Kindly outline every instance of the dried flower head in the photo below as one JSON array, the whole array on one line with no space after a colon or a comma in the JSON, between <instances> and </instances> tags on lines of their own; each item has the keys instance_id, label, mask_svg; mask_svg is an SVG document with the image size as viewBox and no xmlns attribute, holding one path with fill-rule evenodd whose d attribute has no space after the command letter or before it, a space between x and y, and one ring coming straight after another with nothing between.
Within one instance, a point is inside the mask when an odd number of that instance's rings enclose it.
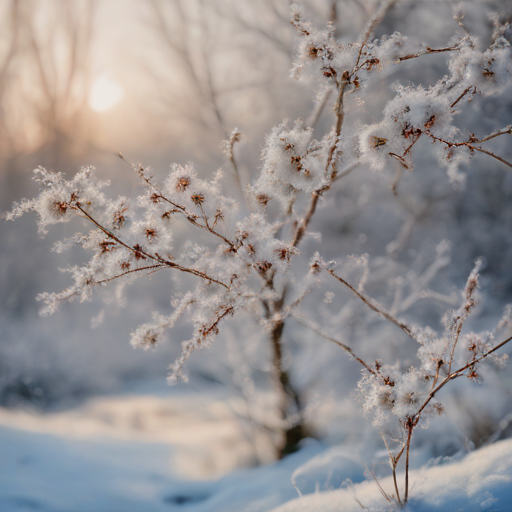
<instances>
[{"instance_id":1,"label":"dried flower head","mask_svg":"<svg viewBox=\"0 0 512 512\"><path fill-rule=\"evenodd\" d=\"M177 179L176 184L176 191L181 192L185 191L190 185L190 178L187 176L182 176Z\"/></svg>"},{"instance_id":2,"label":"dried flower head","mask_svg":"<svg viewBox=\"0 0 512 512\"><path fill-rule=\"evenodd\" d=\"M203 204L205 200L205 198L203 194L195 194L191 196L191 199L194 204L198 205L198 206Z\"/></svg>"}]
</instances>

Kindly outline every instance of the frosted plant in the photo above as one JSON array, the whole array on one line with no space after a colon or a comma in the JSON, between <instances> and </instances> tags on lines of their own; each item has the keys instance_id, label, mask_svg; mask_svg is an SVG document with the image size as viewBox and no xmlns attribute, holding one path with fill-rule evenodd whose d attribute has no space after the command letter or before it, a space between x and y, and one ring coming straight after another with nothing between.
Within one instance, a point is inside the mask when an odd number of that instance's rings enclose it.
<instances>
[{"instance_id":1,"label":"frosted plant","mask_svg":"<svg viewBox=\"0 0 512 512\"><path fill-rule=\"evenodd\" d=\"M510 329L510 307L506 308L504 316L493 331L462 333L464 324L477 304L475 296L478 285L478 270L482 262L478 261L467 282L462 297L462 303L458 309L448 311L443 318L444 332L440 335L430 328L410 327L397 319L369 298L359 294L360 298L373 309L402 329L419 344L418 354L419 366L401 370L399 364L391 365L377 361L371 366L363 362L364 368L363 375L358 387L364 410L372 419L373 424L379 429L388 450L395 483L396 501L403 506L407 503L409 491L408 473L409 469L409 453L413 432L416 427L426 428L430 417L443 414L445 408L436 398L437 393L448 383L460 377L465 377L478 382L480 362L491 358L496 365L501 366L508 360L508 355L497 356L495 352L512 340L512 336L498 343L496 339L506 328ZM405 480L404 493L401 498L396 478L396 468L405 451ZM348 285L333 273L334 277Z\"/></svg>"},{"instance_id":2,"label":"frosted plant","mask_svg":"<svg viewBox=\"0 0 512 512\"><path fill-rule=\"evenodd\" d=\"M282 334L290 318L342 348L364 368L358 388L364 399L364 409L381 433L388 449L395 482L395 495L387 498L403 506L408 502L409 450L414 429L444 409L435 396L447 383L462 376L477 380L480 363L488 359L505 362L494 353L512 339L497 340L498 332L468 333L462 330L476 303L479 262L469 277L460 307L444 316L445 331L439 335L433 328L410 325L398 317L422 299L432 299L450 303L454 299L429 288L431 280L448 263L446 242L439 245L434 261L420 275L402 274L384 278L394 289L394 302L388 309L365 291L375 280L369 255L348 256L340 262L324 262L317 243L310 253L301 246L321 199L328 195L333 184L364 164L379 172L391 161L413 172L415 146L420 139L431 140L434 153L455 186L463 186L464 176L460 169L478 151L510 167L510 163L488 148L487 143L512 132L511 127L503 127L483 137L467 136L454 123L459 110L476 95L488 96L501 93L512 83L511 48L498 18L489 48L480 51L477 39L461 29L450 46L435 49L397 33L376 39L373 32L396 2L387 0L375 3L374 10L357 40L348 44L337 41L332 23L322 30L305 20L298 5L292 4L292 22L302 40L292 74L297 80L306 75L318 80L320 90L335 91L334 124L316 141L313 128L302 121L284 122L270 131L263 150L261 172L245 192L250 211L239 210L236 201L223 194L223 173L218 170L210 181L200 178L191 165L172 165L164 184L157 183L148 167L133 165L144 189L135 201L122 197L110 199L101 191L107 184L96 179L92 168L84 168L69 181L63 175L38 168L35 176L43 188L38 198L18 203L9 215L10 220L30 211L36 212L41 234L51 224L67 222L76 217L86 220L92 230L56 245L58 251L77 244L93 254L85 265L68 268L74 283L61 293L41 293L45 314L54 313L64 301L90 300L95 290L117 280L130 284L135 278L167 270L185 276L183 293L172 296L172 314L153 313L153 320L138 327L132 334L131 344L144 349L154 348L182 316L188 318L194 334L182 343L182 353L170 368L170 379L186 378L184 367L193 351L209 347L229 319L245 311L252 314L269 337L272 354L272 377L278 399L281 436L277 454L282 455L305 436L301 418L302 398L294 388L283 360ZM320 289L324 304L333 302L336 296L322 287L334 279L350 291L367 308L398 327L419 346L416 366L404 369L400 362L364 361L350 345L325 332L300 308L309 295ZM357 127L357 109L346 109L347 96L363 102L372 95L381 74L390 73L412 59L426 59L433 54L446 54L448 73L429 89L419 84L395 85L394 94L374 123ZM234 147L242 135L235 129L222 148L236 171ZM173 231L179 222L187 223L187 242L181 250L173 244ZM396 479L396 468L405 453L405 486L401 494ZM397 239L387 247L391 255L405 243ZM508 315L500 322L499 329L510 328ZM356 128L344 132L346 116ZM271 213L268 205L276 204L280 214ZM358 276L353 285L345 274Z\"/></svg>"}]
</instances>

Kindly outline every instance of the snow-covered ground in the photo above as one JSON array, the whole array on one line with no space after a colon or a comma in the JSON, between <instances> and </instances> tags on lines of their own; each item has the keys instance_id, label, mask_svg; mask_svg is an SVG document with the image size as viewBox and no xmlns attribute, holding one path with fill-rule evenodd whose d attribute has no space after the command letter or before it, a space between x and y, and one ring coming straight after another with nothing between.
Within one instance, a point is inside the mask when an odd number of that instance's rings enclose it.
<instances>
[{"instance_id":1,"label":"snow-covered ground","mask_svg":"<svg viewBox=\"0 0 512 512\"><path fill-rule=\"evenodd\" d=\"M512 510L512 440L506 440L491 445L451 461L411 472L411 490L409 504L407 508L410 512L453 512L458 511L471 512L484 511L503 512ZM273 512L349 512L362 510L385 511L395 509L383 497L377 484L372 480L356 484L344 485L342 489L300 497L278 508ZM393 486L391 476L378 481L388 495L392 494Z\"/></svg>"},{"instance_id":2,"label":"snow-covered ground","mask_svg":"<svg viewBox=\"0 0 512 512\"><path fill-rule=\"evenodd\" d=\"M248 469L234 469L253 461L255 448L240 425L236 399L216 394L186 392L165 396L133 394L96 398L73 410L43 414L30 411L0 409L0 512L40 511L45 512L155 512L185 510L189 512L313 512L371 510L389 510L393 507L382 496L376 483L365 479L365 469L356 446L329 447L314 440L305 442L301 450L280 462ZM411 473L410 511L512 511L512 440L506 440L454 459L442 461ZM389 477L379 478L379 484L392 495L392 483Z\"/></svg>"}]
</instances>

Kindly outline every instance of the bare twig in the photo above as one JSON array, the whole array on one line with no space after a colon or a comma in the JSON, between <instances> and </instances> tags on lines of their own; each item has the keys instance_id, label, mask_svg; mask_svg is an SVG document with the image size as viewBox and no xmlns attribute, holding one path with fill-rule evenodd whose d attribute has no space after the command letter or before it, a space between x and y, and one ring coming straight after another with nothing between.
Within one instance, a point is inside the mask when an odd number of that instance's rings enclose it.
<instances>
[{"instance_id":1,"label":"bare twig","mask_svg":"<svg viewBox=\"0 0 512 512\"><path fill-rule=\"evenodd\" d=\"M348 353L356 360L369 372L375 376L378 376L374 369L358 356L355 353L352 348L340 341L326 334L303 319L298 317L295 314L293 317L299 324L327 340L335 344L340 347Z\"/></svg>"},{"instance_id":2,"label":"bare twig","mask_svg":"<svg viewBox=\"0 0 512 512\"><path fill-rule=\"evenodd\" d=\"M486 136L480 140L480 144L481 143L487 142L487 141L502 135L508 134L512 134L512 125L510 125L500 130L493 132L487 136Z\"/></svg>"},{"instance_id":3,"label":"bare twig","mask_svg":"<svg viewBox=\"0 0 512 512\"><path fill-rule=\"evenodd\" d=\"M409 491L409 468L410 452L410 448L411 440L414 427L411 421L407 426L406 456L405 477L405 489L404 500L403 504L406 505L408 501Z\"/></svg>"},{"instance_id":4,"label":"bare twig","mask_svg":"<svg viewBox=\"0 0 512 512\"><path fill-rule=\"evenodd\" d=\"M107 283L124 276L130 274L137 272L148 270L156 270L160 269L167 268L166 265L160 264L161 265L157 264L156 265L152 265L143 267L139 267L134 269L128 270L122 273L109 278L97 281L95 281L95 284L100 284Z\"/></svg>"},{"instance_id":5,"label":"bare twig","mask_svg":"<svg viewBox=\"0 0 512 512\"><path fill-rule=\"evenodd\" d=\"M448 141L440 137L436 136L428 129L424 132L434 141L445 144L448 148L457 147L466 147L472 151L477 151L488 155L509 167L512 168L512 164L501 157L488 150L487 150L475 145L476 144L481 144L499 136L512 133L512 127L507 127L502 130L495 132L487 136L482 139L478 139L472 135L467 141L457 142Z\"/></svg>"},{"instance_id":6,"label":"bare twig","mask_svg":"<svg viewBox=\"0 0 512 512\"><path fill-rule=\"evenodd\" d=\"M368 473L368 475L372 477L372 478L376 484L379 491L386 501L390 502L391 504L392 500L391 499L382 487L374 471L372 470L363 462L364 465L367 473Z\"/></svg>"},{"instance_id":7,"label":"bare twig","mask_svg":"<svg viewBox=\"0 0 512 512\"><path fill-rule=\"evenodd\" d=\"M440 53L460 50L460 45L453 45L455 46L436 49L434 49L428 46L427 46L425 51L420 52L413 54L406 55L398 58L398 61L401 62L415 58L425 55Z\"/></svg>"},{"instance_id":8,"label":"bare twig","mask_svg":"<svg viewBox=\"0 0 512 512\"><path fill-rule=\"evenodd\" d=\"M512 164L501 157L485 149L475 146L471 145L467 145L469 148L474 150L485 154L499 161L509 167L512 168Z\"/></svg>"},{"instance_id":9,"label":"bare twig","mask_svg":"<svg viewBox=\"0 0 512 512\"><path fill-rule=\"evenodd\" d=\"M462 100L465 95L473 89L473 93L474 91L475 93L476 89L474 86L470 86L466 88L460 95L450 106L450 108L454 108L457 103L461 100Z\"/></svg>"},{"instance_id":10,"label":"bare twig","mask_svg":"<svg viewBox=\"0 0 512 512\"><path fill-rule=\"evenodd\" d=\"M392 454L392 452L387 442L385 435L381 431L381 436L386 448L388 452L392 469L393 480L396 494L396 498L399 505L402 505L401 501L400 494L397 481L396 470L398 461L402 452L401 451L398 457Z\"/></svg>"},{"instance_id":11,"label":"bare twig","mask_svg":"<svg viewBox=\"0 0 512 512\"><path fill-rule=\"evenodd\" d=\"M327 272L348 288L361 300L366 304L369 308L378 313L391 322L403 330L407 335L413 339L416 339L412 330L408 325L401 321L396 318L387 311L379 304L374 300L361 293L349 283L345 280L336 274L331 270L327 269Z\"/></svg>"}]
</instances>

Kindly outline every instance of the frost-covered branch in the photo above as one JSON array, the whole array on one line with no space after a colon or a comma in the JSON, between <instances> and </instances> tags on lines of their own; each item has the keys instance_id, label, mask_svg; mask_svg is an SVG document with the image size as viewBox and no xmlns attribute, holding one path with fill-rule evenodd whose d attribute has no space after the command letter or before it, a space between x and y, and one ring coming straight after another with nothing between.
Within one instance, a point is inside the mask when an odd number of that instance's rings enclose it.
<instances>
[{"instance_id":1,"label":"frost-covered branch","mask_svg":"<svg viewBox=\"0 0 512 512\"><path fill-rule=\"evenodd\" d=\"M359 386L364 404L365 411L374 415L373 423L383 431L390 428L392 417L397 419L403 433L395 453L386 442L395 479L396 466L405 453L405 485L403 502L398 498L398 503L403 506L407 503L409 494L409 470L410 448L414 429L430 416L443 414L444 408L440 402L432 403L439 391L451 381L461 376L474 380L479 378L478 365L492 356L497 351L511 341L512 336L499 343L494 343L494 335L488 332L463 334L463 326L476 305L475 293L478 286L478 272L482 262L477 262L467 281L463 294L463 304L456 310L447 312L443 320L446 329L443 335L439 337L431 328L415 329L414 336L420 345L418 355L421 365L401 371L398 366L384 365L380 363L360 381ZM508 308L499 324L500 328L509 325L510 308ZM501 357L493 356L494 361L498 364L503 364L507 358L507 354ZM451 371L456 359L459 365L458 369ZM443 369L446 374L439 383L440 373Z\"/></svg>"}]
</instances>

